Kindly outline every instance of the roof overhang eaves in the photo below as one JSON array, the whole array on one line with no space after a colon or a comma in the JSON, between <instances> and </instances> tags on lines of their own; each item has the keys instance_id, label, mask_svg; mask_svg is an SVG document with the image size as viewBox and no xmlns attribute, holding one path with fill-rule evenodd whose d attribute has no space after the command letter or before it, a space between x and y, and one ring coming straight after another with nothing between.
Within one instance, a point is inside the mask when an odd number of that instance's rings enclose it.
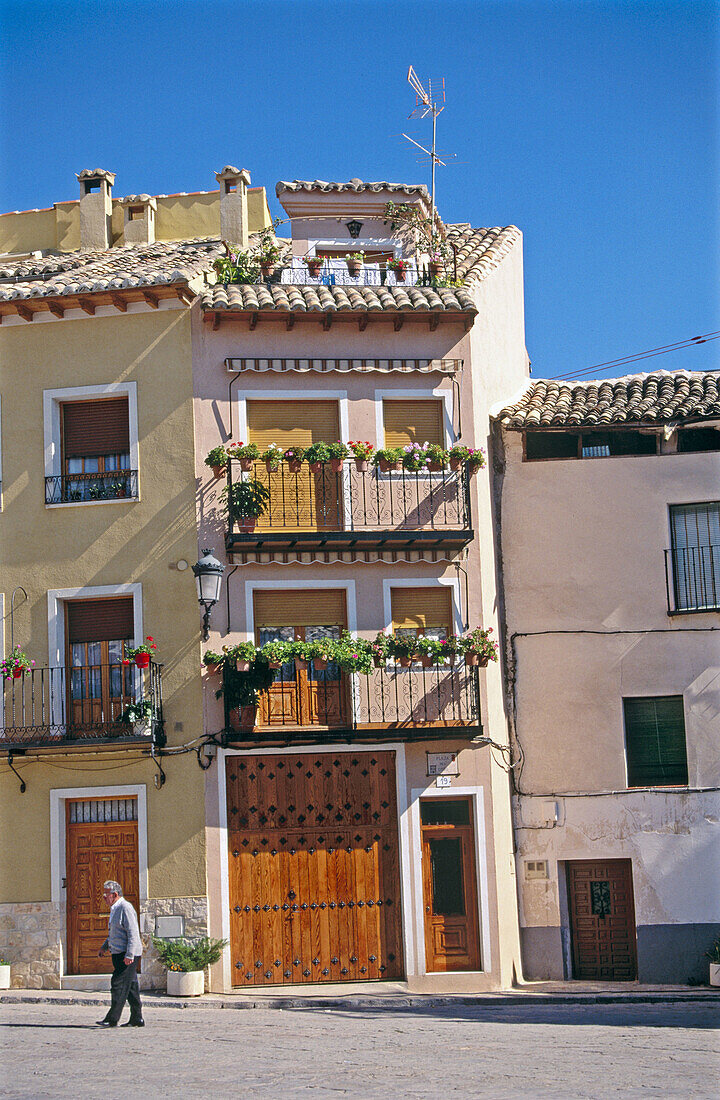
<instances>
[{"instance_id":1,"label":"roof overhang eaves","mask_svg":"<svg viewBox=\"0 0 720 1100\"><path fill-rule=\"evenodd\" d=\"M223 320L247 321L254 325L260 322L283 322L292 324L310 321L319 321L329 325L335 322L360 322L363 327L372 321L397 324L406 323L426 322L434 329L441 323L445 324L450 323L461 324L467 329L471 326L478 312L477 308L468 308L461 310L414 310L396 311L372 309L364 310L271 310L263 309L231 310L206 307L203 311L203 320L208 323L212 322L215 328Z\"/></svg>"},{"instance_id":2,"label":"roof overhang eaves","mask_svg":"<svg viewBox=\"0 0 720 1100\"><path fill-rule=\"evenodd\" d=\"M173 299L177 298L189 305L197 296L185 280L171 283L149 284L141 286L114 288L94 291L26 297L0 301L0 317L16 315L29 319L28 314L56 313L60 316L64 310L78 308L90 312L83 303L95 306L125 304L144 302L152 306L154 300Z\"/></svg>"}]
</instances>

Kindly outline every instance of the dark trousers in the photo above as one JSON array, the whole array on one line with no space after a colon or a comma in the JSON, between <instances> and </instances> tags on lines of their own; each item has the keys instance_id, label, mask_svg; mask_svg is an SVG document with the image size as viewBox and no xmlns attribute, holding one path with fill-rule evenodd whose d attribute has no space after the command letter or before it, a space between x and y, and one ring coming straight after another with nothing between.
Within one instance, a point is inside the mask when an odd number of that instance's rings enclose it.
<instances>
[{"instance_id":1,"label":"dark trousers","mask_svg":"<svg viewBox=\"0 0 720 1100\"><path fill-rule=\"evenodd\" d=\"M114 970L111 980L111 1006L105 1018L111 1022L118 1023L120 1019L125 1003L129 1001L130 1011L130 1019L134 1022L142 1019L142 1011L137 974L137 967L140 957L136 957L130 965L125 965L123 953L111 955Z\"/></svg>"}]
</instances>

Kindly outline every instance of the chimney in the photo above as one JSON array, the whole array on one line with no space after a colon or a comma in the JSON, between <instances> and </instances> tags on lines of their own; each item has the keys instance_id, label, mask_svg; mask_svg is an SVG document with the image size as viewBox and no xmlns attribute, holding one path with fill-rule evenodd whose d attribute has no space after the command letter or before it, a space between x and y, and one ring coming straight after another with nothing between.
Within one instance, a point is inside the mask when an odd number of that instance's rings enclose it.
<instances>
[{"instance_id":1,"label":"chimney","mask_svg":"<svg viewBox=\"0 0 720 1100\"><path fill-rule=\"evenodd\" d=\"M146 244L155 242L155 215L157 206L156 199L146 194L127 196L120 200L124 214L124 244Z\"/></svg>"},{"instance_id":2,"label":"chimney","mask_svg":"<svg viewBox=\"0 0 720 1100\"><path fill-rule=\"evenodd\" d=\"M112 199L111 190L115 180L115 174L101 169L84 169L77 176L80 186L80 236L82 249L91 249L106 250L110 247L111 233Z\"/></svg>"},{"instance_id":3,"label":"chimney","mask_svg":"<svg viewBox=\"0 0 720 1100\"><path fill-rule=\"evenodd\" d=\"M229 244L243 249L247 248L248 240L247 188L250 184L250 173L246 170L240 170L232 166L225 166L220 173L215 174L220 187L220 223L221 238Z\"/></svg>"}]
</instances>

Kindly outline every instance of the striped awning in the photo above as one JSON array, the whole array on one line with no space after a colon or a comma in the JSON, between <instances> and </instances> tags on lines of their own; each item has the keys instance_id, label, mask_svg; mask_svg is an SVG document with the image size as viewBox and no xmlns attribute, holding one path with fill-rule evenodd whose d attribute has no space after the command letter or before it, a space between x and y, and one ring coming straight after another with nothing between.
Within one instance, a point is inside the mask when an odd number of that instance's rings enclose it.
<instances>
[{"instance_id":1,"label":"striped awning","mask_svg":"<svg viewBox=\"0 0 720 1100\"><path fill-rule=\"evenodd\" d=\"M259 564L356 564L384 562L390 564L403 564L423 561L433 563L450 562L462 557L462 551L428 550L368 551L294 551L286 550L266 551L252 550L231 552L230 556L232 565Z\"/></svg>"},{"instance_id":2,"label":"striped awning","mask_svg":"<svg viewBox=\"0 0 720 1100\"><path fill-rule=\"evenodd\" d=\"M401 359L355 358L332 359L316 358L238 358L232 357L225 360L227 371L234 373L248 371L281 373L288 372L377 372L426 373L437 372L445 374L455 374L463 369L463 359Z\"/></svg>"}]
</instances>

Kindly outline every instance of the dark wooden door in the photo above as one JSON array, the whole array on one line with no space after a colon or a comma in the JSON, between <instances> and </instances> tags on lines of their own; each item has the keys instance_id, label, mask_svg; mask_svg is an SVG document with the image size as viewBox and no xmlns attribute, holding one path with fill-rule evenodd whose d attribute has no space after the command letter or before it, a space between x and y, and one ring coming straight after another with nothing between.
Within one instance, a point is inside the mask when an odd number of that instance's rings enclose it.
<instances>
[{"instance_id":1,"label":"dark wooden door","mask_svg":"<svg viewBox=\"0 0 720 1100\"><path fill-rule=\"evenodd\" d=\"M125 641L118 639L101 641L75 642L70 644L70 674L68 679L70 727L73 731L82 732L117 724L126 707L134 700L133 687L134 666L122 665Z\"/></svg>"},{"instance_id":2,"label":"dark wooden door","mask_svg":"<svg viewBox=\"0 0 720 1100\"><path fill-rule=\"evenodd\" d=\"M71 819L83 815L72 811L79 804L67 802L67 925L68 973L75 974L112 972L112 963L110 957L98 958L98 952L107 935L109 911L103 900L103 883L111 879L120 882L128 899L139 912L139 885L137 820L89 821ZM94 812L86 815L97 818L100 814ZM93 802L93 807L106 805Z\"/></svg>"},{"instance_id":3,"label":"dark wooden door","mask_svg":"<svg viewBox=\"0 0 720 1100\"><path fill-rule=\"evenodd\" d=\"M573 971L573 977L579 979L618 980L635 980L637 976L636 935L631 860L568 861L566 868L569 902Z\"/></svg>"},{"instance_id":4,"label":"dark wooden door","mask_svg":"<svg viewBox=\"0 0 720 1100\"><path fill-rule=\"evenodd\" d=\"M480 960L475 861L471 804L468 799L433 799L421 801L423 893L425 922L426 971L441 972L476 970L480 968Z\"/></svg>"},{"instance_id":5,"label":"dark wooden door","mask_svg":"<svg viewBox=\"0 0 720 1100\"><path fill-rule=\"evenodd\" d=\"M312 661L307 669L299 669L292 659L283 665L268 691L260 696L259 721L260 726L288 725L337 727L345 724L349 701L347 681L337 664L330 662L325 669L318 669ZM328 637L338 640L342 631L339 626L317 626L262 628L258 631L258 646L273 640L315 641Z\"/></svg>"},{"instance_id":6,"label":"dark wooden door","mask_svg":"<svg viewBox=\"0 0 720 1100\"><path fill-rule=\"evenodd\" d=\"M368 980L400 977L403 970L394 752L306 753L227 759L230 918L233 984L243 986Z\"/></svg>"}]
</instances>

